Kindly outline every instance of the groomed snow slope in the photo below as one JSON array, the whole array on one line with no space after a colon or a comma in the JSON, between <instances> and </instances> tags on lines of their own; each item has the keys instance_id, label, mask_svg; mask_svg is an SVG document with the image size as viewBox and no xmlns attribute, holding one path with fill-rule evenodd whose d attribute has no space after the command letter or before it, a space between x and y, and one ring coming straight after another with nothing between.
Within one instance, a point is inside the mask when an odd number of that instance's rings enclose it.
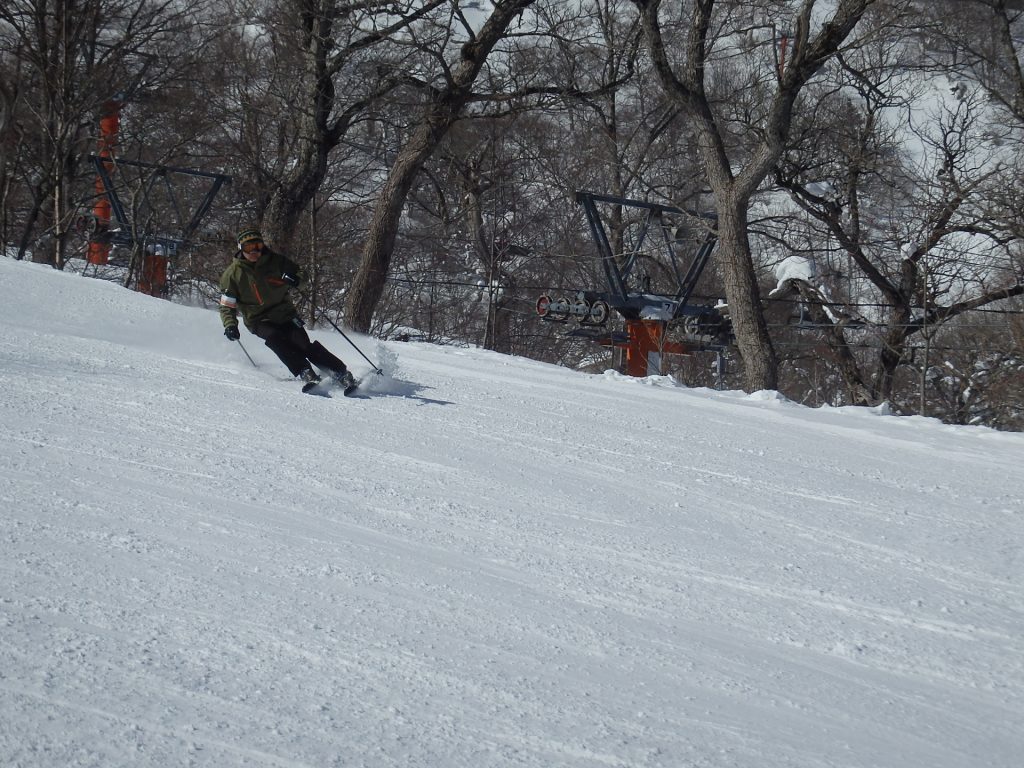
<instances>
[{"instance_id":1,"label":"groomed snow slope","mask_svg":"<svg viewBox=\"0 0 1024 768\"><path fill-rule=\"evenodd\" d=\"M347 766L426 768L665 766L966 768L1019 766L1024 749L1024 437L851 408L810 410L770 396L683 389L666 380L587 375L473 349L356 340L387 369L367 399L306 397L256 338L242 332L258 371L222 336L217 313L144 297L106 283L0 258L0 766ZM369 368L332 329L313 333L361 374Z\"/></svg>"}]
</instances>

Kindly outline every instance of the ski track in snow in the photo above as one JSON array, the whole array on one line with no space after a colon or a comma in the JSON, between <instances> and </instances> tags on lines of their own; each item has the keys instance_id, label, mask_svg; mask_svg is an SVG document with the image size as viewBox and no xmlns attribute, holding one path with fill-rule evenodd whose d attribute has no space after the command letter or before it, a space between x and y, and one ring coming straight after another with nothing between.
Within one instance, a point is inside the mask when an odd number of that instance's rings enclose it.
<instances>
[{"instance_id":1,"label":"ski track in snow","mask_svg":"<svg viewBox=\"0 0 1024 768\"><path fill-rule=\"evenodd\" d=\"M591 376L473 349L362 341L396 369L364 381L365 398L307 398L254 336L242 335L260 370L220 337L217 314L132 294L111 284L0 259L0 548L0 764L7 766L550 766L1011 768L1024 748L1024 507L1021 477L1024 437L854 409L806 409L768 395L685 390L664 379ZM359 358L336 334L316 333L360 373Z\"/></svg>"}]
</instances>

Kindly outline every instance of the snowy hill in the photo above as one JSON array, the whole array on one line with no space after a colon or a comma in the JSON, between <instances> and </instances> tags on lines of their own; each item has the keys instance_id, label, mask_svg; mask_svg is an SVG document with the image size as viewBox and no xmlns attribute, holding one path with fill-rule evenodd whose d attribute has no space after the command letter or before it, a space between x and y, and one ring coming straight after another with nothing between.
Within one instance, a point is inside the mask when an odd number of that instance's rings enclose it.
<instances>
[{"instance_id":1,"label":"snowy hill","mask_svg":"<svg viewBox=\"0 0 1024 768\"><path fill-rule=\"evenodd\" d=\"M359 340L387 371L366 399L306 397L255 337L242 333L258 371L221 335L217 314L137 295L110 284L0 258L0 766L392 766L429 768L659 766L970 768L1019 766L1024 740L1024 437L857 409L805 409L770 396L685 390L667 380L587 375L477 350ZM333 330L313 333L360 373L369 368Z\"/></svg>"}]
</instances>

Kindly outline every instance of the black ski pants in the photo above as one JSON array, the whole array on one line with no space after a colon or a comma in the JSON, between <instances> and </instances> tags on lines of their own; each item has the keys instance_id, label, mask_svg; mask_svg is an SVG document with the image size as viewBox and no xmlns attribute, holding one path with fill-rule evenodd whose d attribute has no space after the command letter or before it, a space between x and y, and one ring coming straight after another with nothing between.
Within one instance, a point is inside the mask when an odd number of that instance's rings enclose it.
<instances>
[{"instance_id":1,"label":"black ski pants","mask_svg":"<svg viewBox=\"0 0 1024 768\"><path fill-rule=\"evenodd\" d=\"M296 318L283 324L260 321L254 329L255 334L264 340L267 347L271 349L287 367L293 376L297 376L312 364L323 370L340 374L346 371L345 363L318 342L311 342L300 320Z\"/></svg>"}]
</instances>

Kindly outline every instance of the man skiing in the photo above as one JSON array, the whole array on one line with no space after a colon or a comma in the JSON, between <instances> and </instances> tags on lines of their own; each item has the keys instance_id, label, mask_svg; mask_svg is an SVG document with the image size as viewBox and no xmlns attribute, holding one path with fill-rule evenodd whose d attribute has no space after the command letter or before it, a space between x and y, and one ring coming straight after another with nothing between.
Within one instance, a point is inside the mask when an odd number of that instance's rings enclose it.
<instances>
[{"instance_id":1,"label":"man skiing","mask_svg":"<svg viewBox=\"0 0 1024 768\"><path fill-rule=\"evenodd\" d=\"M231 341L239 341L238 316L240 312L248 330L262 339L287 367L292 374L303 381L303 391L308 392L322 381L312 365L329 374L349 395L358 384L343 362L318 342L311 342L288 294L289 288L300 286L303 277L296 263L266 246L259 229L245 228L237 236L238 251L222 275L219 284L221 294L219 310L226 338Z\"/></svg>"}]
</instances>

